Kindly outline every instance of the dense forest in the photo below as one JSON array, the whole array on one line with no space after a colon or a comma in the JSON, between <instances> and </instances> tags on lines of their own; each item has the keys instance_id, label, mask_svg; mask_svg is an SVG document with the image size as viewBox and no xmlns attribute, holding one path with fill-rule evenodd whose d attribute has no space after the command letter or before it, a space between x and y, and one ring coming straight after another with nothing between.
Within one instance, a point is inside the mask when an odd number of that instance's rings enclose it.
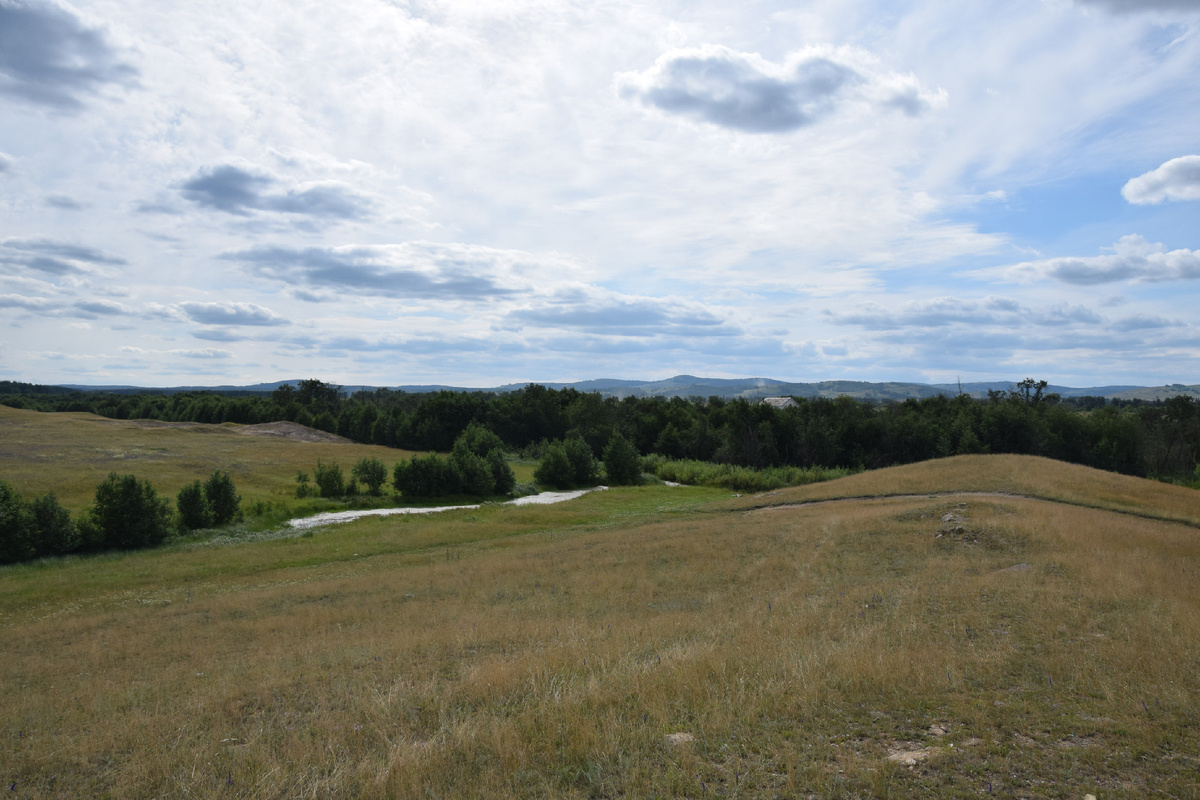
<instances>
[{"instance_id":1,"label":"dense forest","mask_svg":"<svg viewBox=\"0 0 1200 800\"><path fill-rule=\"evenodd\" d=\"M443 391L423 394L381 389L344 394L339 387L311 379L267 393L178 392L173 394L84 392L0 381L0 404L44 411L85 411L112 418L250 424L286 420L345 436L351 440L421 451L447 451L473 421L495 433L510 450L541 458L550 442L581 437L598 457L616 432L642 453L758 468L788 466L870 469L963 453L1013 453L1039 455L1134 475L1188 481L1195 480L1200 443L1200 405L1184 395L1160 402L1112 401L1097 397L1064 399L1044 392L1046 382L1027 379L1010 392L994 392L982 401L965 395L879 403L852 399L797 398L794 407L778 409L768 404L718 398L608 398L571 389L553 390L534 383L509 393Z\"/></svg>"}]
</instances>

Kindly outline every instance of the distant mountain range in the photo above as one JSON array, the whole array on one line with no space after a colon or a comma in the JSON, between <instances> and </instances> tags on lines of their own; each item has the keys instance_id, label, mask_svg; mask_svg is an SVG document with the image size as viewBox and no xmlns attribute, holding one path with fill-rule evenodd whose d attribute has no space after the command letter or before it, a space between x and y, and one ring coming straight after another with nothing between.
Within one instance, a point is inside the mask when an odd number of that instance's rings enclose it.
<instances>
[{"instance_id":1,"label":"distant mountain range","mask_svg":"<svg viewBox=\"0 0 1200 800\"><path fill-rule=\"evenodd\" d=\"M830 398L844 396L866 400L898 400L957 394L961 391L976 397L985 397L989 390L1010 391L1017 383L1012 381L977 382L958 384L932 384L897 382L825 381L811 383L782 381L765 378L720 379L681 375L658 381L596 379L569 383L534 382L553 389L572 388L582 392L594 392L619 398L657 396L742 398L753 400L774 396L817 397ZM1109 398L1155 400L1184 395L1200 399L1200 385L1173 384L1154 387L1119 385L1080 388L1051 385L1044 391L1065 397L1100 396ZM153 392L210 391L229 394L270 392L285 384L298 384L298 379L242 386L192 386L163 388L67 385L61 388L84 391ZM414 393L436 392L440 390L506 392L519 390L528 384L521 383L492 387L468 387L441 385L400 385L386 388ZM348 393L385 387L346 385L342 389Z\"/></svg>"}]
</instances>

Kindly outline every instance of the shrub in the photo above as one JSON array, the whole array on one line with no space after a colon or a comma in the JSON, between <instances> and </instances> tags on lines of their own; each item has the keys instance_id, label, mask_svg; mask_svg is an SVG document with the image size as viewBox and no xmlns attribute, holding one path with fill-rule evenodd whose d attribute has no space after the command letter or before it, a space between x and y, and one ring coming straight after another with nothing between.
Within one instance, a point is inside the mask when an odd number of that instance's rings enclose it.
<instances>
[{"instance_id":1,"label":"shrub","mask_svg":"<svg viewBox=\"0 0 1200 800\"><path fill-rule=\"evenodd\" d=\"M383 485L387 480L387 467L381 460L374 458L363 458L353 467L351 472L354 479L366 486L368 494L379 497Z\"/></svg>"},{"instance_id":2,"label":"shrub","mask_svg":"<svg viewBox=\"0 0 1200 800\"><path fill-rule=\"evenodd\" d=\"M37 538L38 555L62 555L75 551L80 545L79 532L68 511L59 504L53 492L34 499L30 505L30 509L33 515Z\"/></svg>"},{"instance_id":3,"label":"shrub","mask_svg":"<svg viewBox=\"0 0 1200 800\"><path fill-rule=\"evenodd\" d=\"M463 493L474 496L484 496L491 495L495 488L495 481L489 464L480 456L463 447L455 449L450 460L451 466L458 472L460 489Z\"/></svg>"},{"instance_id":4,"label":"shrub","mask_svg":"<svg viewBox=\"0 0 1200 800\"><path fill-rule=\"evenodd\" d=\"M309 474L299 470L295 479L297 486L295 492L296 498L305 498L313 495L314 490L309 481Z\"/></svg>"},{"instance_id":5,"label":"shrub","mask_svg":"<svg viewBox=\"0 0 1200 800\"><path fill-rule=\"evenodd\" d=\"M192 530L211 527L212 523L212 517L208 504L205 499L204 488L200 481L196 479L193 483L183 486L177 495L176 503L180 527L187 530Z\"/></svg>"},{"instance_id":6,"label":"shrub","mask_svg":"<svg viewBox=\"0 0 1200 800\"><path fill-rule=\"evenodd\" d=\"M499 494L507 495L512 493L516 485L516 480L513 471L499 449L493 449L487 454L486 459L492 474L494 485L494 491Z\"/></svg>"},{"instance_id":7,"label":"shrub","mask_svg":"<svg viewBox=\"0 0 1200 800\"><path fill-rule=\"evenodd\" d=\"M414 456L407 462L399 462L394 469L393 486L406 497L435 497L458 493L460 489L461 477L451 462L441 458L433 452L424 457Z\"/></svg>"},{"instance_id":8,"label":"shrub","mask_svg":"<svg viewBox=\"0 0 1200 800\"><path fill-rule=\"evenodd\" d=\"M619 433L614 433L610 439L604 451L604 462L607 479L610 484L617 485L633 485L639 483L641 478L641 467L640 458L635 447Z\"/></svg>"},{"instance_id":9,"label":"shrub","mask_svg":"<svg viewBox=\"0 0 1200 800\"><path fill-rule=\"evenodd\" d=\"M171 513L168 501L160 498L149 481L138 481L134 475L119 476L114 472L97 487L94 500L85 518L88 545L98 549L132 549L157 545L168 537L171 525Z\"/></svg>"},{"instance_id":10,"label":"shrub","mask_svg":"<svg viewBox=\"0 0 1200 800\"><path fill-rule=\"evenodd\" d=\"M575 471L562 442L554 442L547 447L544 455L533 475L538 483L562 489L569 488L574 482Z\"/></svg>"},{"instance_id":11,"label":"shrub","mask_svg":"<svg viewBox=\"0 0 1200 800\"><path fill-rule=\"evenodd\" d=\"M573 476L573 484L590 485L596 482L598 475L598 465L590 446L580 437L573 436L566 439L563 445L569 462L570 462Z\"/></svg>"},{"instance_id":12,"label":"shrub","mask_svg":"<svg viewBox=\"0 0 1200 800\"><path fill-rule=\"evenodd\" d=\"M340 466L335 463L325 464L318 460L314 474L314 478L320 498L342 497L345 493L344 478Z\"/></svg>"},{"instance_id":13,"label":"shrub","mask_svg":"<svg viewBox=\"0 0 1200 800\"><path fill-rule=\"evenodd\" d=\"M484 457L493 450L505 451L505 444L497 435L485 426L472 420L455 441L453 448L457 449L460 445L465 447L477 456Z\"/></svg>"},{"instance_id":14,"label":"shrub","mask_svg":"<svg viewBox=\"0 0 1200 800\"><path fill-rule=\"evenodd\" d=\"M213 525L223 525L233 521L239 516L241 498L237 495L234 483L227 472L216 470L204 484L204 498L208 507Z\"/></svg>"},{"instance_id":15,"label":"shrub","mask_svg":"<svg viewBox=\"0 0 1200 800\"><path fill-rule=\"evenodd\" d=\"M18 493L8 483L0 482L0 563L13 563L34 557L36 553L35 537L36 531L33 513Z\"/></svg>"}]
</instances>

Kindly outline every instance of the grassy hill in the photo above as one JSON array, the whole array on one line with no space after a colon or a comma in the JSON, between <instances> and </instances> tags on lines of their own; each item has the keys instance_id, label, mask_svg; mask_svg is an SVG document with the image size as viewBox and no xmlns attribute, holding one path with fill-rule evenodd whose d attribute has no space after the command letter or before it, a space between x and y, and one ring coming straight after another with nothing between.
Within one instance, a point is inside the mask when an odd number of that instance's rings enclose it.
<instances>
[{"instance_id":1,"label":"grassy hill","mask_svg":"<svg viewBox=\"0 0 1200 800\"><path fill-rule=\"evenodd\" d=\"M27 498L53 490L64 507L76 513L91 503L96 486L112 471L151 480L161 495L173 498L181 487L218 469L230 472L246 505L259 501L280 503L294 496L296 472L302 470L311 474L317 459L340 464L346 473L362 457L377 457L390 466L412 453L384 447L354 444L342 438L287 423L242 426L233 424L167 423L150 420L113 420L86 413L44 413L0 406L0 479L7 481Z\"/></svg>"},{"instance_id":2,"label":"grassy hill","mask_svg":"<svg viewBox=\"0 0 1200 800\"><path fill-rule=\"evenodd\" d=\"M373 519L288 537L172 545L161 550L49 561L0 569L0 622L3 632L0 780L19 797L966 797L1197 797L1200 739L1200 496L1195 491L1033 458L972 456L917 464L749 498L711 489L649 486L598 492L559 506L491 506L428 517ZM330 444L262 439L256 458L309 463ZM244 440L195 433L193 463L216 466ZM159 442L163 474L190 433L177 431ZM99 448L134 451L134 441L94 425ZM0 472L19 470L6 435ZM72 427L71 446L85 453L89 436Z\"/></svg>"}]
</instances>

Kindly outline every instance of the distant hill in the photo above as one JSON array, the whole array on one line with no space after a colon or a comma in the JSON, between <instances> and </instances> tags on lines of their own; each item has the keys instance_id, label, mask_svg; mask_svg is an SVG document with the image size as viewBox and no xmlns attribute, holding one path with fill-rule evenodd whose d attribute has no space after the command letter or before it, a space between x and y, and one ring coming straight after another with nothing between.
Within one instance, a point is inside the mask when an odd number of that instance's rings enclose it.
<instances>
[{"instance_id":1,"label":"distant hill","mask_svg":"<svg viewBox=\"0 0 1200 800\"><path fill-rule=\"evenodd\" d=\"M596 379L574 382L540 382L513 383L495 387L470 387L433 384L380 387L361 385L346 385L342 387L346 393L385 387L414 394L441 391L481 391L501 393L519 390L532 383L555 389L571 388L583 392L598 392L607 397L709 397L759 399L772 396L817 397L830 398L845 396L863 400L899 400L956 394L960 391L975 397L986 397L989 390L1009 392L1017 383L1013 381L974 382L961 384L931 384L904 382L873 382L842 380L811 382L789 382L760 377L725 379L681 375L662 380ZM298 379L248 385L158 387L69 385L54 387L38 387L6 381L0 382L0 392L26 393L31 390L102 391L119 393L205 391L233 394L268 393L285 384L298 385ZM1171 384L1154 387L1115 385L1082 388L1051 385L1045 390L1066 397L1094 396L1152 401L1183 395L1200 399L1200 385Z\"/></svg>"}]
</instances>

